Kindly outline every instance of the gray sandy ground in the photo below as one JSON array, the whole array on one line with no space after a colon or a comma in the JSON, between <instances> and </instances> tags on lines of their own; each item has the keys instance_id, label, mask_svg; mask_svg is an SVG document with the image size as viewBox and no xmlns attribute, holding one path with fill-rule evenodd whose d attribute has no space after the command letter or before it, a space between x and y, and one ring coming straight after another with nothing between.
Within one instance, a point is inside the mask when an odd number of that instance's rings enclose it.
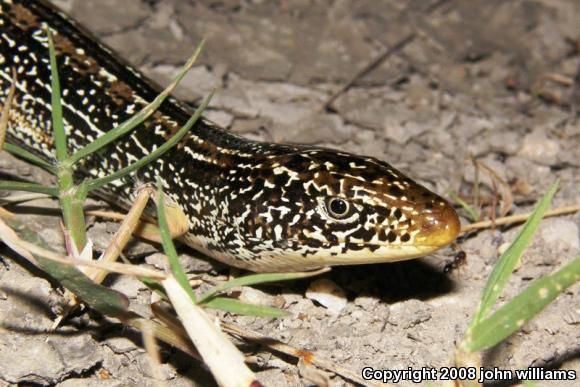
<instances>
[{"instance_id":1,"label":"gray sandy ground","mask_svg":"<svg viewBox=\"0 0 580 387\"><path fill-rule=\"evenodd\" d=\"M580 202L580 121L575 115L579 91L568 85L542 81L550 73L573 79L580 65L580 2L572 0L488 1L445 1L430 10L425 1L280 1L90 0L60 0L56 2L130 62L161 84L167 84L203 36L208 39L203 58L176 92L179 97L194 104L212 89L218 89L207 116L221 125L251 138L323 145L385 159L444 196L449 190L467 192L475 176L468 157L473 156L491 166L515 191L514 212L526 212L554 180L561 180L554 207ZM448 366L502 245L514 239L519 227L506 229L487 230L459 241L457 247L467 252L467 264L450 274L443 274L444 265L456 254L451 247L424 259L397 264L337 268L325 276L345 291L348 303L338 315L303 296L311 280L283 286L244 290L241 298L286 308L291 316L277 320L229 316L221 317L318 354L357 373L367 365L381 370ZM4 256L0 262L0 385L17 383L71 386L154 385L138 335L114 326L103 325L90 314L75 318L56 332L50 331L55 312L63 302L59 289ZM486 366L514 369L533 365L580 370L580 287L574 286L558 298L541 315L486 356ZM579 214L545 220L509 286L504 300L516 294L533 280L548 273L579 255ZM265 386L309 385L293 360L246 346L257 358L256 372ZM170 386L214 384L203 366L166 347L163 352L163 371ZM412 32L415 39L376 68L335 101L330 110L321 109L325 99L374 58ZM37 208L55 206L47 200L27 204L29 224L54 246L60 243L58 218L38 214ZM146 315L150 294L139 282L124 278L112 279L108 283L130 296L136 310ZM0 158L0 172L36 180L47 179L36 170L3 154ZM195 259L195 251L182 249L188 271L211 275L228 273L223 266ZM154 246L135 242L128 255L153 265L162 264ZM101 250L117 227L115 223L91 223L90 236ZM330 374L333 386L352 385L349 381ZM556 93L559 99L539 98L540 90ZM563 382L549 385L574 385Z\"/></svg>"}]
</instances>

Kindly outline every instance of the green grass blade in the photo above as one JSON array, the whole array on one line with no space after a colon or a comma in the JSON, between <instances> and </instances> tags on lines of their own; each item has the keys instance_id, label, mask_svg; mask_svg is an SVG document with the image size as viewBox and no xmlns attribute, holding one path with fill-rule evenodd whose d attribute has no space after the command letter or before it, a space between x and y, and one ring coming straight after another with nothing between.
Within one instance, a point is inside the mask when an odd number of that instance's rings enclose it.
<instances>
[{"instance_id":1,"label":"green grass blade","mask_svg":"<svg viewBox=\"0 0 580 387\"><path fill-rule=\"evenodd\" d=\"M75 267L48 260L38 256L35 256L41 268L49 274L92 308L106 315L114 317L124 317L128 311L129 301L126 296L119 292L97 284Z\"/></svg>"},{"instance_id":2,"label":"green grass blade","mask_svg":"<svg viewBox=\"0 0 580 387\"><path fill-rule=\"evenodd\" d=\"M56 157L59 162L65 161L68 155L66 134L64 128L61 99L60 83L59 79L56 55L52 34L48 28L46 29L49 47L50 66L51 74L51 102L53 135L55 141Z\"/></svg>"},{"instance_id":3,"label":"green grass blade","mask_svg":"<svg viewBox=\"0 0 580 387\"><path fill-rule=\"evenodd\" d=\"M545 196L542 198L534 211L512 243L499 259L494 268L487 282L483 292L481 303L470 325L470 329L484 319L492 307L503 290L519 259L530 242L542 219L545 212L548 208L558 187L558 181L556 181L549 189Z\"/></svg>"},{"instance_id":4,"label":"green grass blade","mask_svg":"<svg viewBox=\"0 0 580 387\"><path fill-rule=\"evenodd\" d=\"M216 297L205 304L204 307L217 309L241 315L261 317L283 317L289 315L289 312L275 308L264 306L249 304L230 298Z\"/></svg>"},{"instance_id":5,"label":"green grass blade","mask_svg":"<svg viewBox=\"0 0 580 387\"><path fill-rule=\"evenodd\" d=\"M173 136L166 142L147 156L110 175L88 181L87 186L88 190L93 190L101 187L113 181L123 177L143 166L155 160L179 142L187 133L199 118L204 109L206 108L210 101L213 94L211 94L205 98L185 125Z\"/></svg>"},{"instance_id":6,"label":"green grass blade","mask_svg":"<svg viewBox=\"0 0 580 387\"><path fill-rule=\"evenodd\" d=\"M13 181L5 180L0 180L0 190L9 190L30 192L39 193L55 197L59 197L59 189L55 187L48 187L34 183L22 182Z\"/></svg>"},{"instance_id":7,"label":"green grass blade","mask_svg":"<svg viewBox=\"0 0 580 387\"><path fill-rule=\"evenodd\" d=\"M85 302L92 308L106 315L121 318L126 317L130 312L127 311L129 301L126 296L118 292L103 286L96 284L74 266L67 265L46 259L39 256L34 256L40 267L47 273ZM18 221L19 220L4 220L18 235L22 239L34 244L45 249L50 249L46 242L39 237L37 233Z\"/></svg>"},{"instance_id":8,"label":"green grass blade","mask_svg":"<svg viewBox=\"0 0 580 387\"><path fill-rule=\"evenodd\" d=\"M576 283L580 280L580 256L553 274L538 279L531 284L522 292L498 309L494 314L478 323L469 333L466 340L462 345L464 349L470 352L491 348L519 329L528 321L534 317L551 302L569 287Z\"/></svg>"},{"instance_id":9,"label":"green grass blade","mask_svg":"<svg viewBox=\"0 0 580 387\"><path fill-rule=\"evenodd\" d=\"M168 298L165 290L162 285L158 282L144 277L139 277L139 280L145 285L152 291L158 294L162 299L167 300L168 300Z\"/></svg>"},{"instance_id":10,"label":"green grass blade","mask_svg":"<svg viewBox=\"0 0 580 387\"><path fill-rule=\"evenodd\" d=\"M55 175L58 173L57 168L53 165L30 152L25 149L15 145L8 143L4 143L3 149L31 163L41 167Z\"/></svg>"},{"instance_id":11,"label":"green grass blade","mask_svg":"<svg viewBox=\"0 0 580 387\"><path fill-rule=\"evenodd\" d=\"M452 200L461 206L468 215L473 222L475 222L479 220L480 219L480 215L479 211L459 197L455 192L449 191L449 195L450 195Z\"/></svg>"},{"instance_id":12,"label":"green grass blade","mask_svg":"<svg viewBox=\"0 0 580 387\"><path fill-rule=\"evenodd\" d=\"M311 277L322 273L328 271L327 269L310 272L284 273L278 273L258 274L250 275L228 281L224 283L214 287L201 296L198 302L200 304L205 303L219 293L235 287L254 285L265 283L293 280Z\"/></svg>"},{"instance_id":13,"label":"green grass blade","mask_svg":"<svg viewBox=\"0 0 580 387\"><path fill-rule=\"evenodd\" d=\"M177 281L190 297L193 302L197 303L195 294L192 289L185 273L179 262L178 255L172 240L166 217L162 187L161 181L158 179L157 186L157 209L160 232L165 253L167 255L171 269Z\"/></svg>"},{"instance_id":14,"label":"green grass blade","mask_svg":"<svg viewBox=\"0 0 580 387\"><path fill-rule=\"evenodd\" d=\"M70 156L69 161L71 165L77 162L83 158L95 152L132 130L146 120L165 100L191 68L194 64L202 51L204 42L202 41L191 58L187 62L171 84L150 103L139 112L123 123L99 137Z\"/></svg>"}]
</instances>

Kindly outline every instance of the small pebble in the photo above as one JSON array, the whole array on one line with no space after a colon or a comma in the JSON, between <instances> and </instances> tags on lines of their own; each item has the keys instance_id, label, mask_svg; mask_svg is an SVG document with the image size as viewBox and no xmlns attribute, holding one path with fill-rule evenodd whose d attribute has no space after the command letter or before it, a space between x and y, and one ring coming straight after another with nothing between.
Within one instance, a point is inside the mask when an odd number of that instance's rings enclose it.
<instances>
[{"instance_id":1,"label":"small pebble","mask_svg":"<svg viewBox=\"0 0 580 387\"><path fill-rule=\"evenodd\" d=\"M347 303L347 299L344 291L336 284L332 281L327 279L321 279L313 282L306 291L306 297L317 302L324 307L333 313L338 314L343 310Z\"/></svg>"},{"instance_id":2,"label":"small pebble","mask_svg":"<svg viewBox=\"0 0 580 387\"><path fill-rule=\"evenodd\" d=\"M548 243L561 243L569 248L577 250L580 249L580 237L578 225L570 220L553 218L555 219L545 219L540 229L541 237Z\"/></svg>"},{"instance_id":3,"label":"small pebble","mask_svg":"<svg viewBox=\"0 0 580 387\"><path fill-rule=\"evenodd\" d=\"M551 165L557 162L558 155L561 151L559 143L548 138L543 131L534 131L524 137L522 145L518 153L519 155L530 159L545 165Z\"/></svg>"},{"instance_id":4,"label":"small pebble","mask_svg":"<svg viewBox=\"0 0 580 387\"><path fill-rule=\"evenodd\" d=\"M249 304L258 305L265 305L270 306L273 301L272 299L273 297L261 291L251 287L246 287L242 288L240 297L239 298L241 302Z\"/></svg>"},{"instance_id":5,"label":"small pebble","mask_svg":"<svg viewBox=\"0 0 580 387\"><path fill-rule=\"evenodd\" d=\"M574 305L573 305L568 309L566 310L563 316L563 320L568 324L572 325L576 325L580 324L580 307L574 307Z\"/></svg>"},{"instance_id":6,"label":"small pebble","mask_svg":"<svg viewBox=\"0 0 580 387\"><path fill-rule=\"evenodd\" d=\"M168 268L167 256L165 254L161 253L155 253L146 257L145 260L146 263L153 266L157 269L164 270Z\"/></svg>"}]
</instances>

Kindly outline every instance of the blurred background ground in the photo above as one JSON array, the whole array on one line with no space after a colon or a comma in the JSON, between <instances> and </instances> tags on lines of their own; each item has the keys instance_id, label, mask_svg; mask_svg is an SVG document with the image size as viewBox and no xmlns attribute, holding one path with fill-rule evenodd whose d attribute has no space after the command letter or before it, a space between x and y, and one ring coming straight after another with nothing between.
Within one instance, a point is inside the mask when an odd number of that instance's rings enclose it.
<instances>
[{"instance_id":1,"label":"blurred background ground","mask_svg":"<svg viewBox=\"0 0 580 387\"><path fill-rule=\"evenodd\" d=\"M213 89L218 89L207 116L221 125L250 138L322 145L382 158L444 196L451 190L468 195L475 174L469 157L480 159L511 186L514 197L513 213L526 212L557 178L561 184L553 206L571 205L580 201L580 136L578 70L580 63L580 3L573 0L488 1L296 1L60 0L55 2L131 63L165 86L204 36L207 40L205 54L176 92L179 98L194 103ZM448 366L455 346L467 325L501 245L514 239L518 227L478 232L429 258L396 264L336 268L326 276L344 291L348 305L337 315L303 295L313 280L241 292L241 298L285 308L292 314L281 320L223 317L327 358L359 374L365 365L381 370ZM10 259L0 261L0 384L21 382L48 385L153 385L140 340L119 327L103 326L86 316L77 318L56 333L50 332L55 306L62 298L46 280L34 276ZM579 286L567 291L522 330L487 355L485 366L514 369L530 366L546 366L580 370L580 315ZM579 214L545 220L506 292L506 299L579 254ZM250 346L256 355L256 371L266 386L309 385L293 359L272 355ZM213 385L204 367L168 348L162 353L169 385ZM109 282L130 296L139 311L145 313L150 293L137 282L122 277ZM390 48L402 42L406 43L326 107L327 99L359 71ZM57 219L30 210L30 224L55 245L59 237ZM37 170L1 154L0 171L35 180ZM228 273L226 268L186 257L197 253L182 248L189 271L212 275ZM136 242L128 255L156 266L160 261L154 247ZM91 237L103 246L117 225L100 221L91 225ZM447 275L443 269L460 248L467 253L467 264ZM330 374L333 385L351 385L349 381ZM49 201L36 201L28 207L51 206Z\"/></svg>"}]
</instances>

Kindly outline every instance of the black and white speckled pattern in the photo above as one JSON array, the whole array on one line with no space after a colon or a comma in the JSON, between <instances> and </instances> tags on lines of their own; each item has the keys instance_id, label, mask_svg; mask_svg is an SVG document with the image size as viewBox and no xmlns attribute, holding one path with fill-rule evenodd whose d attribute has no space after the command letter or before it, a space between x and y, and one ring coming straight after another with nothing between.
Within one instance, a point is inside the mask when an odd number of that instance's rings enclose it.
<instances>
[{"instance_id":1,"label":"black and white speckled pattern","mask_svg":"<svg viewBox=\"0 0 580 387\"><path fill-rule=\"evenodd\" d=\"M455 212L444 200L417 184L386 163L376 159L326 149L248 141L201 119L181 143L161 158L127 178L110 184L103 193L129 204L136 186L162 178L165 192L184 209L189 218L190 230L186 237L188 244L228 264L256 271L302 270L326 265L380 262L410 259L430 252L452 242L460 227ZM77 149L130 117L158 94L158 90L134 70L121 62L109 50L98 43L78 26L44 1L0 0L0 96L4 99L11 82L11 69L16 68L18 79L15 106L11 112L8 139L24 146L47 159L53 159L50 117L50 76L46 38L42 28L46 23L54 33L62 88L64 116L71 149ZM136 161L156 148L187 121L191 109L171 99L140 127L88 160L79 168L78 177L102 176Z\"/></svg>"}]
</instances>

